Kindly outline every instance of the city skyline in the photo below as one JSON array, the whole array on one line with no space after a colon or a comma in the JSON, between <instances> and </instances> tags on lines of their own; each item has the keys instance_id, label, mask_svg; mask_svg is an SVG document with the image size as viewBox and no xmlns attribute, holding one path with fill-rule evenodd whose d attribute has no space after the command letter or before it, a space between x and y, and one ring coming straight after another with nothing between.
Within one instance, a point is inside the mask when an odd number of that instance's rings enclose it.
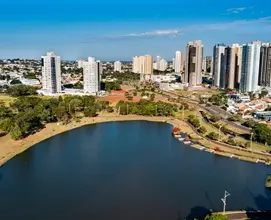
<instances>
[{"instance_id":1,"label":"city skyline","mask_svg":"<svg viewBox=\"0 0 271 220\"><path fill-rule=\"evenodd\" d=\"M205 56L212 55L212 46L223 41L227 46L235 43L244 44L256 40L269 42L271 19L271 13L267 10L271 5L268 1L263 4L250 0L229 1L218 4L213 0L206 2L198 0L191 2L182 2L174 0L165 1L150 1L146 2L141 0L131 3L119 0L115 1L91 2L84 0L80 0L76 2L60 0L56 2L49 0L43 3L32 0L16 1L2 3L5 10L0 16L1 29L0 44L0 58L33 58L37 59L48 50L53 50L64 60L73 60L86 59L90 54L98 59L105 60L113 60L130 61L135 54L150 54L154 56L160 56L167 60L172 60L176 50L184 51L187 42L198 39L202 40L205 50ZM212 13L206 13L210 8L212 8ZM98 8L89 13L91 8Z\"/></svg>"}]
</instances>

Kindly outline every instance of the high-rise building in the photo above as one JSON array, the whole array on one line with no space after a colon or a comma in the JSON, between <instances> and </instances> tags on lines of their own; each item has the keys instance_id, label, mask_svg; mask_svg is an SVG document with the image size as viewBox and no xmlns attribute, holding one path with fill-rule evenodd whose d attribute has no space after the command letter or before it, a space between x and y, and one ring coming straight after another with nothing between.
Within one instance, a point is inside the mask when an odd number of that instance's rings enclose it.
<instances>
[{"instance_id":1,"label":"high-rise building","mask_svg":"<svg viewBox=\"0 0 271 220\"><path fill-rule=\"evenodd\" d=\"M223 44L218 44L214 46L213 53L213 85L220 88L224 88L225 86L225 75L223 65L224 67L224 61L225 47L227 47Z\"/></svg>"},{"instance_id":2,"label":"high-rise building","mask_svg":"<svg viewBox=\"0 0 271 220\"><path fill-rule=\"evenodd\" d=\"M77 63L78 68L83 68L84 62L86 61L82 60L78 60Z\"/></svg>"},{"instance_id":3,"label":"high-rise building","mask_svg":"<svg viewBox=\"0 0 271 220\"><path fill-rule=\"evenodd\" d=\"M183 72L184 68L184 56L182 52L178 51L176 51L175 57L175 61L174 66L175 64L174 69L177 74L178 73Z\"/></svg>"},{"instance_id":4,"label":"high-rise building","mask_svg":"<svg viewBox=\"0 0 271 220\"><path fill-rule=\"evenodd\" d=\"M259 76L259 86L267 87L271 87L271 43L263 44L262 45L260 55L260 59Z\"/></svg>"},{"instance_id":5,"label":"high-rise building","mask_svg":"<svg viewBox=\"0 0 271 220\"><path fill-rule=\"evenodd\" d=\"M172 67L175 71L175 58L173 58L172 61Z\"/></svg>"},{"instance_id":6,"label":"high-rise building","mask_svg":"<svg viewBox=\"0 0 271 220\"><path fill-rule=\"evenodd\" d=\"M225 76L225 81L224 79L225 84L223 88L234 89L239 89L240 80L241 76L241 71L242 51L242 47L238 44L234 44L230 47L226 47L225 50L224 71L223 69Z\"/></svg>"},{"instance_id":7,"label":"high-rise building","mask_svg":"<svg viewBox=\"0 0 271 220\"><path fill-rule=\"evenodd\" d=\"M159 63L161 64L159 64L160 66L160 71L165 71L168 67L168 63L165 59L161 59Z\"/></svg>"},{"instance_id":8,"label":"high-rise building","mask_svg":"<svg viewBox=\"0 0 271 220\"><path fill-rule=\"evenodd\" d=\"M247 44L243 45L242 52L242 62L241 75L240 88L242 92L254 92L258 90L259 71L260 63L261 42L259 41L254 41L250 44Z\"/></svg>"},{"instance_id":9,"label":"high-rise building","mask_svg":"<svg viewBox=\"0 0 271 220\"><path fill-rule=\"evenodd\" d=\"M186 52L185 71L184 82L189 84L189 86L194 86L203 84L202 83L202 68L203 50L203 46L201 40L195 40L197 41L192 41L187 44L186 48Z\"/></svg>"},{"instance_id":10,"label":"high-rise building","mask_svg":"<svg viewBox=\"0 0 271 220\"><path fill-rule=\"evenodd\" d=\"M89 56L88 61L84 62L83 71L84 90L85 93L89 93L92 94L97 93L100 89L100 83L102 71L102 63L99 61L95 61L95 58Z\"/></svg>"},{"instance_id":11,"label":"high-rise building","mask_svg":"<svg viewBox=\"0 0 271 220\"><path fill-rule=\"evenodd\" d=\"M50 93L57 93L61 92L61 61L59 56L56 56L54 52L48 52L46 56L42 56L41 58L42 68L42 80L43 90L47 90Z\"/></svg>"},{"instance_id":12,"label":"high-rise building","mask_svg":"<svg viewBox=\"0 0 271 220\"><path fill-rule=\"evenodd\" d=\"M156 68L154 69L160 70L160 64L161 58L162 57L158 56L156 58Z\"/></svg>"},{"instance_id":13,"label":"high-rise building","mask_svg":"<svg viewBox=\"0 0 271 220\"><path fill-rule=\"evenodd\" d=\"M122 64L120 61L116 61L115 63L114 61L114 71L117 72L121 72Z\"/></svg>"},{"instance_id":14,"label":"high-rise building","mask_svg":"<svg viewBox=\"0 0 271 220\"><path fill-rule=\"evenodd\" d=\"M205 57L206 63L205 61L206 68L206 72L211 73L213 72L213 56L207 56Z\"/></svg>"},{"instance_id":15,"label":"high-rise building","mask_svg":"<svg viewBox=\"0 0 271 220\"><path fill-rule=\"evenodd\" d=\"M134 73L149 74L153 74L153 57L149 55L144 55L146 56L139 56L133 57L133 71Z\"/></svg>"},{"instance_id":16,"label":"high-rise building","mask_svg":"<svg viewBox=\"0 0 271 220\"><path fill-rule=\"evenodd\" d=\"M167 61L158 56L157 57L156 61L157 62L153 63L153 69L155 69L161 71L165 71L167 69L168 65Z\"/></svg>"}]
</instances>

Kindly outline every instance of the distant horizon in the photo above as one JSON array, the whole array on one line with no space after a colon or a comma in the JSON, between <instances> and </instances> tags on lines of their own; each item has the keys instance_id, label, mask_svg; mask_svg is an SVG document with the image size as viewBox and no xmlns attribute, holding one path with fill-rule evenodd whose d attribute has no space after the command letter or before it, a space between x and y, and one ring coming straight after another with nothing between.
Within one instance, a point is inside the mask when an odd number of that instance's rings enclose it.
<instances>
[{"instance_id":1,"label":"distant horizon","mask_svg":"<svg viewBox=\"0 0 271 220\"><path fill-rule=\"evenodd\" d=\"M259 39L264 42L271 42L271 13L269 9L271 5L271 1L263 2L251 0L231 0L218 3L213 0L206 2L196 0L192 2L176 0L156 0L129 2L122 0L95 2L85 0L69 1L62 0L39 2L35 0L15 0L2 2L3 10L0 15L1 34L0 39L0 59L17 57L23 59L38 59L48 51L52 50L64 60L78 60L84 57L92 56L100 60L132 60L132 56L147 54L161 57L167 60L172 60L177 50L185 52L185 47L188 42L194 40L202 40L204 47L204 56L212 55L213 45L220 43L230 45L235 43L244 44Z\"/></svg>"}]
</instances>

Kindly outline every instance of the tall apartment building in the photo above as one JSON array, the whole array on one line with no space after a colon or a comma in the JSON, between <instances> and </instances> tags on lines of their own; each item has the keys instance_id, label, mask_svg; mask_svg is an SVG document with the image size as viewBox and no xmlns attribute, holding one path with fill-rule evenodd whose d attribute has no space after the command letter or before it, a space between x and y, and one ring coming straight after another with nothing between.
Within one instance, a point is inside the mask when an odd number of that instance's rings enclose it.
<instances>
[{"instance_id":1,"label":"tall apartment building","mask_svg":"<svg viewBox=\"0 0 271 220\"><path fill-rule=\"evenodd\" d=\"M192 41L187 44L186 48L186 52L185 71L184 82L189 84L189 86L194 86L202 84L202 68L203 50L203 46L201 41L199 40L195 40L197 41Z\"/></svg>"},{"instance_id":2,"label":"tall apartment building","mask_svg":"<svg viewBox=\"0 0 271 220\"><path fill-rule=\"evenodd\" d=\"M84 62L86 61L82 60L78 60L77 63L77 67L79 68L83 68Z\"/></svg>"},{"instance_id":3,"label":"tall apartment building","mask_svg":"<svg viewBox=\"0 0 271 220\"><path fill-rule=\"evenodd\" d=\"M213 73L213 56L206 56L205 58L206 72Z\"/></svg>"},{"instance_id":4,"label":"tall apartment building","mask_svg":"<svg viewBox=\"0 0 271 220\"><path fill-rule=\"evenodd\" d=\"M175 56L175 58L174 69L176 73L179 73L184 71L184 56L182 52L178 51L176 51Z\"/></svg>"},{"instance_id":5,"label":"tall apartment building","mask_svg":"<svg viewBox=\"0 0 271 220\"><path fill-rule=\"evenodd\" d=\"M259 86L267 87L271 87L271 43L266 43L268 44L262 44L261 50L260 53L260 59L259 76Z\"/></svg>"},{"instance_id":6,"label":"tall apartment building","mask_svg":"<svg viewBox=\"0 0 271 220\"><path fill-rule=\"evenodd\" d=\"M172 67L175 71L175 58L173 58L172 61Z\"/></svg>"},{"instance_id":7,"label":"tall apartment building","mask_svg":"<svg viewBox=\"0 0 271 220\"><path fill-rule=\"evenodd\" d=\"M42 82L43 90L45 90L52 94L61 92L61 61L59 56L56 56L54 52L48 52L46 56L42 56L41 58L42 68Z\"/></svg>"},{"instance_id":8,"label":"tall apartment building","mask_svg":"<svg viewBox=\"0 0 271 220\"><path fill-rule=\"evenodd\" d=\"M117 72L121 72L122 64L120 61L116 61L115 63L114 61L114 71Z\"/></svg>"},{"instance_id":9,"label":"tall apartment building","mask_svg":"<svg viewBox=\"0 0 271 220\"><path fill-rule=\"evenodd\" d=\"M238 44L234 44L230 47L226 47L225 50L225 54L224 58L225 58L224 64L224 68L225 80L224 88L233 89L239 89L240 80L241 76L241 71L242 51L242 47Z\"/></svg>"},{"instance_id":10,"label":"tall apartment building","mask_svg":"<svg viewBox=\"0 0 271 220\"><path fill-rule=\"evenodd\" d=\"M102 63L99 61L95 61L95 58L89 56L88 61L84 62L83 71L84 90L85 93L88 93L92 94L97 93L100 89L100 85L102 70Z\"/></svg>"},{"instance_id":11,"label":"tall apartment building","mask_svg":"<svg viewBox=\"0 0 271 220\"><path fill-rule=\"evenodd\" d=\"M159 56L158 55L155 63L153 63L153 69L155 69L161 71L165 71L167 69L168 65L167 61L163 59Z\"/></svg>"},{"instance_id":12,"label":"tall apartment building","mask_svg":"<svg viewBox=\"0 0 271 220\"><path fill-rule=\"evenodd\" d=\"M242 64L241 73L240 90L243 92L254 92L258 90L259 71L260 63L261 42L259 41L254 41L250 44L247 44L243 45L242 52Z\"/></svg>"},{"instance_id":13,"label":"tall apartment building","mask_svg":"<svg viewBox=\"0 0 271 220\"><path fill-rule=\"evenodd\" d=\"M225 84L225 75L223 65L224 67L224 61L225 47L227 47L223 44L218 44L214 46L213 53L213 85L220 88L224 88Z\"/></svg>"},{"instance_id":14,"label":"tall apartment building","mask_svg":"<svg viewBox=\"0 0 271 220\"><path fill-rule=\"evenodd\" d=\"M139 56L133 57L133 71L134 73L149 74L153 74L153 57L149 55L144 55L146 56Z\"/></svg>"}]
</instances>

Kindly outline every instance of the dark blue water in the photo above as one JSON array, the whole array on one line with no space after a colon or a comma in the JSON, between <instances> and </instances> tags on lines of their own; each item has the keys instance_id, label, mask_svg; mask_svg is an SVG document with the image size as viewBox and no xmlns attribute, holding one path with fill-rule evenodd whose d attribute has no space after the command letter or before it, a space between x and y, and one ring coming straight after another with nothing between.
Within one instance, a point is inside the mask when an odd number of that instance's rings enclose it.
<instances>
[{"instance_id":1,"label":"dark blue water","mask_svg":"<svg viewBox=\"0 0 271 220\"><path fill-rule=\"evenodd\" d=\"M93 125L70 131L47 140L39 144L13 159L0 168L0 219L9 220L49 220L72 220L77 219L108 220L179 220L188 217L196 216L209 210L222 210L221 198L226 188L232 195L228 198L227 210L252 209L271 209L271 193L264 188L265 178L271 168L260 164L254 164L212 155L183 145L177 140L171 136L171 125L163 123L156 123L140 121L136 122L116 122Z\"/></svg>"}]
</instances>

